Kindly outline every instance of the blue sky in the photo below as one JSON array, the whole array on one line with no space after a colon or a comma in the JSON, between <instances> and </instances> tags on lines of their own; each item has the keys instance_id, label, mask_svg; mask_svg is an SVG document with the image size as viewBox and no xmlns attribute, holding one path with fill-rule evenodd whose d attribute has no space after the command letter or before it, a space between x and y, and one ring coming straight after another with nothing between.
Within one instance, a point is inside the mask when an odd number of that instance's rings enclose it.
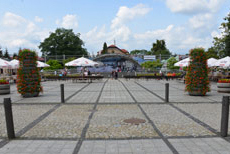
<instances>
[{"instance_id":1,"label":"blue sky","mask_svg":"<svg viewBox=\"0 0 230 154\"><path fill-rule=\"evenodd\" d=\"M113 44L114 38L116 41L116 45L121 48L125 48L129 51L136 49L143 49L150 50L153 42L157 39L164 39L169 50L174 53L181 54L187 54L190 48L201 47L208 48L212 46L213 36L220 36L219 26L223 22L223 18L230 12L230 0L102 0L41 0L0 0L0 45L3 49L7 48L10 53L17 52L19 48L30 48L39 52L38 46L45 38L49 36L49 32L54 32L56 28L61 27L73 29L75 33L81 33L81 38L85 43L85 47L91 53L96 54L97 51L101 50L104 42L107 42L108 45Z\"/></svg>"}]
</instances>

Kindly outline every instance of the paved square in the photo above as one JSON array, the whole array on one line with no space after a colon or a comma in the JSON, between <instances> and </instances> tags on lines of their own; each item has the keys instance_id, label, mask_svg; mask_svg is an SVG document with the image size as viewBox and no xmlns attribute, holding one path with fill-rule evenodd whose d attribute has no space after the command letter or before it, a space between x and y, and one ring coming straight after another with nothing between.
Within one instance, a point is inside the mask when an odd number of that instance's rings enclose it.
<instances>
[{"instance_id":1,"label":"paved square","mask_svg":"<svg viewBox=\"0 0 230 154\"><path fill-rule=\"evenodd\" d=\"M158 136L157 134L144 116L141 112L136 105L98 105L97 110L94 115L90 123L90 125L86 135L87 138L126 138L145 137L149 138ZM146 120L146 122L138 125L130 124L124 122L125 119L129 119L132 118L137 118Z\"/></svg>"},{"instance_id":2,"label":"paved square","mask_svg":"<svg viewBox=\"0 0 230 154\"><path fill-rule=\"evenodd\" d=\"M93 107L94 106L88 105L72 105L74 106L67 105L63 105L42 121L39 123L34 127L27 132L23 137L33 138L37 137L38 138L79 138L84 127L88 119L90 113Z\"/></svg>"},{"instance_id":3,"label":"paved square","mask_svg":"<svg viewBox=\"0 0 230 154\"><path fill-rule=\"evenodd\" d=\"M78 141L58 141L36 140L15 140L11 141L6 145L2 148L0 148L0 153L3 154L72 154L75 146L76 146L77 142Z\"/></svg>"},{"instance_id":4,"label":"paved square","mask_svg":"<svg viewBox=\"0 0 230 154\"><path fill-rule=\"evenodd\" d=\"M13 105L12 108L13 115L14 121L14 125L15 131L16 133L38 118L39 118L39 116L50 110L50 109L54 107L53 105ZM7 134L6 129L5 114L3 106L4 105L0 105L0 137L6 137Z\"/></svg>"}]
</instances>

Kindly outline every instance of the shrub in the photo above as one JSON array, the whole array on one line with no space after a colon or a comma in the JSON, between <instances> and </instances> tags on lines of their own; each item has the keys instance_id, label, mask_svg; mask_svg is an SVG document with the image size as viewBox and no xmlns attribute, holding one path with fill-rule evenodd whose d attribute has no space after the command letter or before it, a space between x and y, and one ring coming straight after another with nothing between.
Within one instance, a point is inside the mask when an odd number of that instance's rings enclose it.
<instances>
[{"instance_id":1,"label":"shrub","mask_svg":"<svg viewBox=\"0 0 230 154\"><path fill-rule=\"evenodd\" d=\"M185 90L191 93L195 91L204 95L206 94L206 92L210 91L209 85L208 72L207 60L207 56L203 48L196 48L190 50L190 63L188 67L186 76L185 78L186 88Z\"/></svg>"}]
</instances>

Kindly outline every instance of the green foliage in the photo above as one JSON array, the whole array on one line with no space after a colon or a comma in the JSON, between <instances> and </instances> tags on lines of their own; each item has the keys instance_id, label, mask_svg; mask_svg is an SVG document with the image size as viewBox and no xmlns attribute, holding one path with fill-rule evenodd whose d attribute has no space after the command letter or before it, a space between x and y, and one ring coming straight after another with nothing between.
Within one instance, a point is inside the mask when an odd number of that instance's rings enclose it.
<instances>
[{"instance_id":1,"label":"green foliage","mask_svg":"<svg viewBox=\"0 0 230 154\"><path fill-rule=\"evenodd\" d=\"M207 59L211 58L215 58L218 59L219 57L218 56L218 52L214 49L216 48L212 47L207 50L209 51L206 51L207 57Z\"/></svg>"},{"instance_id":2,"label":"green foliage","mask_svg":"<svg viewBox=\"0 0 230 154\"><path fill-rule=\"evenodd\" d=\"M103 45L103 49L101 53L102 54L107 54L108 52L108 50L106 42L105 41Z\"/></svg>"},{"instance_id":3,"label":"green foliage","mask_svg":"<svg viewBox=\"0 0 230 154\"><path fill-rule=\"evenodd\" d=\"M0 45L0 58L4 57L3 56L3 51Z\"/></svg>"},{"instance_id":4,"label":"green foliage","mask_svg":"<svg viewBox=\"0 0 230 154\"><path fill-rule=\"evenodd\" d=\"M186 90L189 92L197 92L202 94L203 95L207 94L205 93L209 91L210 91L209 85L208 72L207 60L207 56L203 48L196 48L190 50L190 64L189 64L187 73L185 78L186 86Z\"/></svg>"},{"instance_id":5,"label":"green foliage","mask_svg":"<svg viewBox=\"0 0 230 154\"><path fill-rule=\"evenodd\" d=\"M64 55L62 54L69 55L87 55L87 52L85 48L81 48L84 44L82 40L80 38L80 34L74 34L73 30L71 29L58 28L54 33L50 33L50 36L40 43L39 48L40 48L43 55Z\"/></svg>"},{"instance_id":6,"label":"green foliage","mask_svg":"<svg viewBox=\"0 0 230 154\"><path fill-rule=\"evenodd\" d=\"M129 53L132 55L150 55L151 53L151 52L144 49L140 50L133 50Z\"/></svg>"},{"instance_id":7,"label":"green foliage","mask_svg":"<svg viewBox=\"0 0 230 154\"><path fill-rule=\"evenodd\" d=\"M175 57L172 57L168 59L167 62L167 68L172 69L178 69L181 67L175 66L174 65L177 61Z\"/></svg>"},{"instance_id":8,"label":"green foliage","mask_svg":"<svg viewBox=\"0 0 230 154\"><path fill-rule=\"evenodd\" d=\"M35 52L28 49L24 49L19 51L19 67L17 73L17 79L18 81L17 86L17 90L20 94L24 95L28 94L32 94L36 93L38 94L41 90L42 92L42 87L40 83L41 80L39 72L39 68L37 66L37 56ZM38 95L33 95L36 96Z\"/></svg>"},{"instance_id":9,"label":"green foliage","mask_svg":"<svg viewBox=\"0 0 230 154\"><path fill-rule=\"evenodd\" d=\"M3 57L9 59L10 59L9 52L8 54L8 49L6 47L5 52Z\"/></svg>"},{"instance_id":10,"label":"green foliage","mask_svg":"<svg viewBox=\"0 0 230 154\"><path fill-rule=\"evenodd\" d=\"M166 48L166 45L165 40L157 40L155 44L154 42L151 49L151 54L159 56L158 55L170 56L171 55L170 51ZM164 59L163 57L162 59Z\"/></svg>"},{"instance_id":11,"label":"green foliage","mask_svg":"<svg viewBox=\"0 0 230 154\"><path fill-rule=\"evenodd\" d=\"M147 61L141 64L142 67L153 69L154 68L158 68L162 67L162 63L161 65L160 60L155 60L157 61Z\"/></svg>"},{"instance_id":12,"label":"green foliage","mask_svg":"<svg viewBox=\"0 0 230 154\"><path fill-rule=\"evenodd\" d=\"M63 66L56 60L50 60L46 63L50 65L50 67L45 67L44 70L50 70L63 69Z\"/></svg>"},{"instance_id":13,"label":"green foliage","mask_svg":"<svg viewBox=\"0 0 230 154\"><path fill-rule=\"evenodd\" d=\"M73 57L63 60L63 64L65 64L76 59L75 57Z\"/></svg>"}]
</instances>

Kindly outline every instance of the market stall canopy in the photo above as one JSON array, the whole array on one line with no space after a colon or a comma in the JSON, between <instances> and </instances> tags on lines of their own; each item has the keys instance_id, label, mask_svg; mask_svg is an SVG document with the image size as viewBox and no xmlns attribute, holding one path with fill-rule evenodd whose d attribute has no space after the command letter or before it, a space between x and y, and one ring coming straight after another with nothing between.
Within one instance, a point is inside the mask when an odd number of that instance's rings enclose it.
<instances>
[{"instance_id":1,"label":"market stall canopy","mask_svg":"<svg viewBox=\"0 0 230 154\"><path fill-rule=\"evenodd\" d=\"M15 59L11 61L10 62L11 67L15 69L15 68L19 68L19 61ZM37 67L48 67L51 66L47 64L40 61L37 61Z\"/></svg>"},{"instance_id":2,"label":"market stall canopy","mask_svg":"<svg viewBox=\"0 0 230 154\"><path fill-rule=\"evenodd\" d=\"M209 58L207 61L208 67L213 67L214 65L218 60L214 58Z\"/></svg>"},{"instance_id":3,"label":"market stall canopy","mask_svg":"<svg viewBox=\"0 0 230 154\"><path fill-rule=\"evenodd\" d=\"M185 58L187 59L184 59L174 64L174 66L185 67L189 65L190 58Z\"/></svg>"},{"instance_id":4,"label":"market stall canopy","mask_svg":"<svg viewBox=\"0 0 230 154\"><path fill-rule=\"evenodd\" d=\"M10 62L9 62L5 60L0 58L0 68L11 68Z\"/></svg>"},{"instance_id":5,"label":"market stall canopy","mask_svg":"<svg viewBox=\"0 0 230 154\"><path fill-rule=\"evenodd\" d=\"M98 65L98 63L86 58L82 57L77 59L76 59L65 64L65 66L93 66Z\"/></svg>"},{"instance_id":6,"label":"market stall canopy","mask_svg":"<svg viewBox=\"0 0 230 154\"><path fill-rule=\"evenodd\" d=\"M213 66L217 66L225 68L229 68L230 66L230 58L228 55L227 57L220 59L215 63L214 64Z\"/></svg>"},{"instance_id":7,"label":"market stall canopy","mask_svg":"<svg viewBox=\"0 0 230 154\"><path fill-rule=\"evenodd\" d=\"M49 67L51 66L43 62L39 61L37 61L37 67Z\"/></svg>"}]
</instances>

